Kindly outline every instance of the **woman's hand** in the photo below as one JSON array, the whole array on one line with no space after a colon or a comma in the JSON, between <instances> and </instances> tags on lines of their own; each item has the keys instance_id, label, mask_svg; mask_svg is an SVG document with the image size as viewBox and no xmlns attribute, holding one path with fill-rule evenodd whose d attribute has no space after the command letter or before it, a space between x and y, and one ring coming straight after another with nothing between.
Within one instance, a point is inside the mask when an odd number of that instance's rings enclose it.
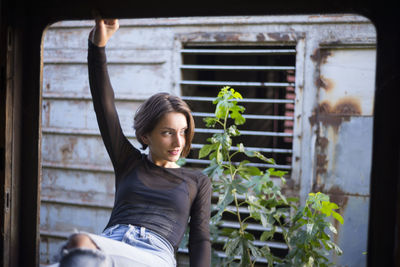
<instances>
[{"instance_id":1,"label":"woman's hand","mask_svg":"<svg viewBox=\"0 0 400 267\"><path fill-rule=\"evenodd\" d=\"M95 20L96 24L95 26L90 33L89 38L93 44L100 47L104 47L113 34L117 31L119 27L119 23L117 19L97 19Z\"/></svg>"}]
</instances>

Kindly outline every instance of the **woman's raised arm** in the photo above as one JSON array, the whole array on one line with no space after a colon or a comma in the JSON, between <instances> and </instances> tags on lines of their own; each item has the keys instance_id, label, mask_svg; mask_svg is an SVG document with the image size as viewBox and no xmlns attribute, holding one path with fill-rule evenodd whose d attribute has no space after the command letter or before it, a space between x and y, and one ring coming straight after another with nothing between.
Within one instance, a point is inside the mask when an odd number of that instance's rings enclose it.
<instances>
[{"instance_id":1,"label":"woman's raised arm","mask_svg":"<svg viewBox=\"0 0 400 267\"><path fill-rule=\"evenodd\" d=\"M132 146L122 131L115 104L115 98L108 72L106 55L105 50L105 46L110 38L118 29L119 25L117 20L108 20L98 19L95 26L89 35L88 60L88 69L90 89L92 96L95 111L100 131L107 151L113 164L117 180L124 171L127 165L132 159L136 159L140 157L140 152Z\"/></svg>"}]
</instances>

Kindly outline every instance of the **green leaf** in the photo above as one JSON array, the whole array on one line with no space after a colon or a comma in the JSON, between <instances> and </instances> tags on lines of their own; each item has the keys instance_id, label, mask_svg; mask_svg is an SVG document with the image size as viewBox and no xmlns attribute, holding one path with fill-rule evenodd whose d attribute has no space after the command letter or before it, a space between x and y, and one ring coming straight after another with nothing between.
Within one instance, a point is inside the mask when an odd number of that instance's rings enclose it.
<instances>
[{"instance_id":1,"label":"green leaf","mask_svg":"<svg viewBox=\"0 0 400 267\"><path fill-rule=\"evenodd\" d=\"M274 235L275 231L264 231L261 236L260 239L260 241L266 241L272 239Z\"/></svg>"},{"instance_id":2,"label":"green leaf","mask_svg":"<svg viewBox=\"0 0 400 267\"><path fill-rule=\"evenodd\" d=\"M268 222L268 217L264 214L266 213L260 213L260 219L263 226L263 227L267 228L270 224Z\"/></svg>"},{"instance_id":3,"label":"green leaf","mask_svg":"<svg viewBox=\"0 0 400 267\"><path fill-rule=\"evenodd\" d=\"M230 117L235 120L235 124L237 125L241 125L245 123L245 119L242 115L241 113L243 113L245 109L243 106L238 105L234 105L230 108L231 112Z\"/></svg>"},{"instance_id":4,"label":"green leaf","mask_svg":"<svg viewBox=\"0 0 400 267\"><path fill-rule=\"evenodd\" d=\"M269 172L271 176L280 177L282 177L289 172L286 171L276 170L273 168L269 168L268 171Z\"/></svg>"},{"instance_id":5,"label":"green leaf","mask_svg":"<svg viewBox=\"0 0 400 267\"><path fill-rule=\"evenodd\" d=\"M202 145L204 146L200 149L199 154L198 158L199 156L199 158L203 158L210 154L211 151L215 150L218 144L205 144L207 145Z\"/></svg>"},{"instance_id":6,"label":"green leaf","mask_svg":"<svg viewBox=\"0 0 400 267\"><path fill-rule=\"evenodd\" d=\"M258 151L250 150L245 150L244 153L249 157L255 157L263 161L271 164L275 164L275 161L273 159L269 158L267 158L259 152Z\"/></svg>"},{"instance_id":7,"label":"green leaf","mask_svg":"<svg viewBox=\"0 0 400 267\"><path fill-rule=\"evenodd\" d=\"M337 231L335 227L330 223L329 222L329 227L330 231L334 233L335 234L337 234Z\"/></svg>"},{"instance_id":8,"label":"green leaf","mask_svg":"<svg viewBox=\"0 0 400 267\"><path fill-rule=\"evenodd\" d=\"M176 164L180 166L181 167L185 165L186 163L186 158L181 157L181 158L178 159L178 161L176 161Z\"/></svg>"},{"instance_id":9,"label":"green leaf","mask_svg":"<svg viewBox=\"0 0 400 267\"><path fill-rule=\"evenodd\" d=\"M329 217L329 215L330 217L333 210L334 209L338 209L338 208L337 204L327 201L323 201L322 200L321 205L322 203L321 212L324 214Z\"/></svg>"},{"instance_id":10,"label":"green leaf","mask_svg":"<svg viewBox=\"0 0 400 267\"><path fill-rule=\"evenodd\" d=\"M228 239L224 246L224 249L227 256L234 256L236 255L236 251L238 251L239 245L242 237L238 236L232 239Z\"/></svg>"},{"instance_id":11,"label":"green leaf","mask_svg":"<svg viewBox=\"0 0 400 267\"><path fill-rule=\"evenodd\" d=\"M211 139L212 143L217 143L221 144L224 148L229 149L232 143L232 140L228 134L224 132L225 133L218 133L214 134L212 138Z\"/></svg>"},{"instance_id":12,"label":"green leaf","mask_svg":"<svg viewBox=\"0 0 400 267\"><path fill-rule=\"evenodd\" d=\"M336 254L338 255L342 255L343 253L343 252L340 248L340 247L336 245L336 244L332 242L332 244Z\"/></svg>"},{"instance_id":13,"label":"green leaf","mask_svg":"<svg viewBox=\"0 0 400 267\"><path fill-rule=\"evenodd\" d=\"M245 150L243 143L240 143L236 146L238 147L238 151L243 153Z\"/></svg>"},{"instance_id":14,"label":"green leaf","mask_svg":"<svg viewBox=\"0 0 400 267\"><path fill-rule=\"evenodd\" d=\"M243 99L242 95L238 92L236 91L237 92L233 91L233 97L236 99Z\"/></svg>"},{"instance_id":15,"label":"green leaf","mask_svg":"<svg viewBox=\"0 0 400 267\"><path fill-rule=\"evenodd\" d=\"M229 135L232 136L239 136L240 134L239 130L237 129L236 125L231 125L228 129L228 131L227 129Z\"/></svg>"},{"instance_id":16,"label":"green leaf","mask_svg":"<svg viewBox=\"0 0 400 267\"><path fill-rule=\"evenodd\" d=\"M308 223L306 226L306 230L308 235L312 235L313 227L314 229L314 224L312 223Z\"/></svg>"},{"instance_id":17,"label":"green leaf","mask_svg":"<svg viewBox=\"0 0 400 267\"><path fill-rule=\"evenodd\" d=\"M206 117L208 118L203 118L203 120L206 124L206 127L215 127L215 125L218 121L218 119L216 118L210 117Z\"/></svg>"},{"instance_id":18,"label":"green leaf","mask_svg":"<svg viewBox=\"0 0 400 267\"><path fill-rule=\"evenodd\" d=\"M236 178L233 182L232 180L231 186L232 190L235 189L238 194L243 194L247 193L248 189L248 185L244 183L242 183L242 179L238 178Z\"/></svg>"},{"instance_id":19,"label":"green leaf","mask_svg":"<svg viewBox=\"0 0 400 267\"><path fill-rule=\"evenodd\" d=\"M252 242L248 242L247 241L248 247L250 250L253 257L260 257L262 254L258 247L255 246L255 244L254 246Z\"/></svg>"},{"instance_id":20,"label":"green leaf","mask_svg":"<svg viewBox=\"0 0 400 267\"><path fill-rule=\"evenodd\" d=\"M284 204L288 204L288 202L286 198L280 191L281 190L277 191L277 195L283 200Z\"/></svg>"},{"instance_id":21,"label":"green leaf","mask_svg":"<svg viewBox=\"0 0 400 267\"><path fill-rule=\"evenodd\" d=\"M292 220L294 224L295 223L301 218L302 218L303 214L303 209L299 209L296 214L293 218Z\"/></svg>"},{"instance_id":22,"label":"green leaf","mask_svg":"<svg viewBox=\"0 0 400 267\"><path fill-rule=\"evenodd\" d=\"M229 228L224 228L221 230L221 234L226 236L230 236L234 231L236 231L235 229Z\"/></svg>"},{"instance_id":23,"label":"green leaf","mask_svg":"<svg viewBox=\"0 0 400 267\"><path fill-rule=\"evenodd\" d=\"M344 220L342 216L338 213L334 211L332 211L332 216L342 224L344 223Z\"/></svg>"},{"instance_id":24,"label":"green leaf","mask_svg":"<svg viewBox=\"0 0 400 267\"><path fill-rule=\"evenodd\" d=\"M244 233L243 237L248 240L252 241L256 240L255 239L254 235L248 232L244 232ZM246 227L243 228L246 229Z\"/></svg>"},{"instance_id":25,"label":"green leaf","mask_svg":"<svg viewBox=\"0 0 400 267\"><path fill-rule=\"evenodd\" d=\"M216 159L217 158L213 158L209 166L203 170L203 173L207 175L208 177L213 178L220 177L221 175L222 177L223 169L218 163Z\"/></svg>"},{"instance_id":26,"label":"green leaf","mask_svg":"<svg viewBox=\"0 0 400 267\"><path fill-rule=\"evenodd\" d=\"M290 202L299 202L299 198L295 197L287 197L287 201Z\"/></svg>"}]
</instances>

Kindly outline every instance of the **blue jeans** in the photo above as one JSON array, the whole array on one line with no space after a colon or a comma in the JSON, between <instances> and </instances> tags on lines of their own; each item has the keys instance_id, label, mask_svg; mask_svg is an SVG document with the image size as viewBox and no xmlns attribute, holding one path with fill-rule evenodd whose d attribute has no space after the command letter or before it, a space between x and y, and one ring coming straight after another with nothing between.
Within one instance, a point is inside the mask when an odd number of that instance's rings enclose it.
<instances>
[{"instance_id":1,"label":"blue jeans","mask_svg":"<svg viewBox=\"0 0 400 267\"><path fill-rule=\"evenodd\" d=\"M104 230L101 235L97 235L85 232L79 232L79 234L87 235L99 249L74 248L72 249L63 249L60 262L50 266L52 267L75 267L79 266L90 267L97 267L101 266L108 267L176 267L176 261L174 255L174 250L172 246L167 240L156 233L143 227L128 225L115 225Z\"/></svg>"},{"instance_id":2,"label":"blue jeans","mask_svg":"<svg viewBox=\"0 0 400 267\"><path fill-rule=\"evenodd\" d=\"M174 250L171 244L165 238L154 232L143 227L128 225L118 224L105 229L101 235L110 239L123 242L137 248L139 248L152 254L157 257L161 258L166 262L167 266L176 266L176 261L174 255Z\"/></svg>"}]
</instances>

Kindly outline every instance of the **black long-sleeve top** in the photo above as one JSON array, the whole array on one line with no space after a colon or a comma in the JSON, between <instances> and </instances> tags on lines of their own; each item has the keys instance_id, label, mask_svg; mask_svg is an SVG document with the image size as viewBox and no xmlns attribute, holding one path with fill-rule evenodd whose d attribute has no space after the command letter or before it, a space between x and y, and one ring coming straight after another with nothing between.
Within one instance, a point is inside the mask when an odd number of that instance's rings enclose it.
<instances>
[{"instance_id":1,"label":"black long-sleeve top","mask_svg":"<svg viewBox=\"0 0 400 267\"><path fill-rule=\"evenodd\" d=\"M89 83L100 132L114 168L116 181L115 203L107 227L117 224L130 224L145 227L159 234L168 240L176 251L184 235L190 217L189 248L190 263L192 267L199 266L203 267L210 266L211 247L209 233L210 208L211 202L211 186L209 178L199 171L186 168L164 168L156 165L130 143L123 133L115 106L114 99L114 92L109 78L106 61L105 47L98 47L89 41L88 56Z\"/></svg>"}]
</instances>

